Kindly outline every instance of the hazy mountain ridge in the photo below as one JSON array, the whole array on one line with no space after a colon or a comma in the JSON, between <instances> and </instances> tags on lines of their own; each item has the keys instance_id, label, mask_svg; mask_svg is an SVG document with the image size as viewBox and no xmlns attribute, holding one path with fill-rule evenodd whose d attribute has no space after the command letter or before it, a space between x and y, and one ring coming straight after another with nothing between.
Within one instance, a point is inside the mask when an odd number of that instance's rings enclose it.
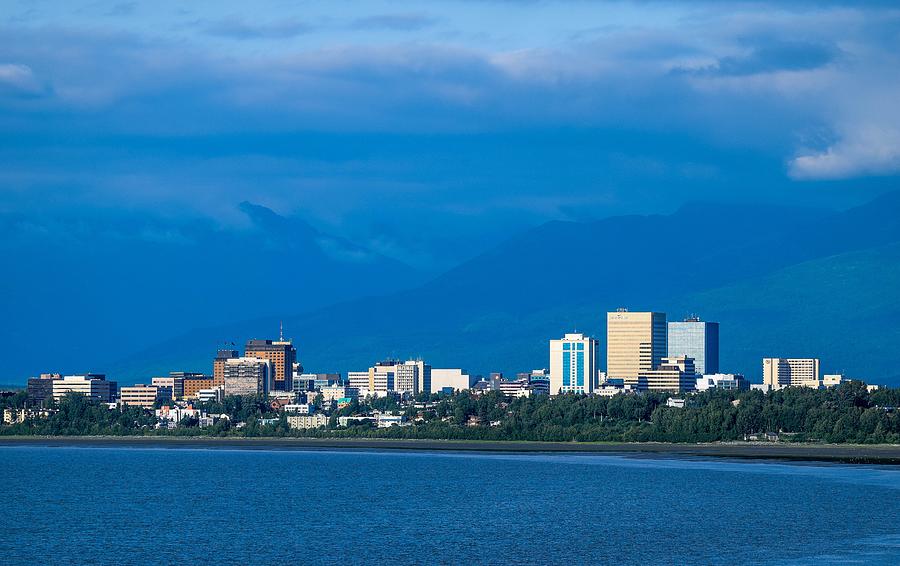
<instances>
[{"instance_id":1,"label":"hazy mountain ridge","mask_svg":"<svg viewBox=\"0 0 900 566\"><path fill-rule=\"evenodd\" d=\"M844 212L775 207L694 204L667 216L627 216L589 222L550 222L511 239L413 290L346 302L285 319L286 329L295 338L305 366L314 371L346 371L364 368L382 356L422 356L436 365L462 366L474 372L511 371L546 366L546 340L574 328L599 336L605 349L605 312L620 306L668 311L671 320L694 312L722 322L722 356L724 368L757 378L761 351L773 355L820 355L824 369L875 379L895 375L890 357L863 346L884 342L866 337L891 334L893 319L852 319L840 316L840 308L823 309L820 319L804 309L837 288L865 304L866 296L878 295L888 310L900 304L900 293L880 269L898 264L893 242L900 242L900 194L894 193ZM252 336L273 335L278 323L272 317L187 334L177 348L171 343L147 350L118 365L124 373L166 368L156 361L171 361L169 368L203 369L210 363L214 336L234 336L236 343ZM846 332L840 325L852 323L860 338L838 349L835 345ZM790 341L771 342L772 324L795 330ZM858 277L829 278L829 273L854 274ZM871 279L871 285L858 291L853 288ZM794 319L807 321L801 328L790 323ZM781 305L778 313L761 305Z\"/></svg>"},{"instance_id":2,"label":"hazy mountain ridge","mask_svg":"<svg viewBox=\"0 0 900 566\"><path fill-rule=\"evenodd\" d=\"M192 329L245 318L248 312L269 315L319 308L335 301L391 291L420 283L424 276L410 267L339 238L320 232L299 218L285 218L264 207L244 202L239 208L246 221L243 225L223 227L207 219L168 218L135 213L29 219L13 215L0 215L0 247L9 271L0 281L0 307L7 322L0 329L0 339L17 354L3 364L2 371L10 380L43 371L101 371L110 354L117 357Z\"/></svg>"}]
</instances>

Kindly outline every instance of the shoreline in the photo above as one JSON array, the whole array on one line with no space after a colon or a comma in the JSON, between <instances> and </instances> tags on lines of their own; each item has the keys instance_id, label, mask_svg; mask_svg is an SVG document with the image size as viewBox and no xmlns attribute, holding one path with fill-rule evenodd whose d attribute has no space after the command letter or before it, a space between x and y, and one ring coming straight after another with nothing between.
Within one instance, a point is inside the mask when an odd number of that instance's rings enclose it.
<instances>
[{"instance_id":1,"label":"shoreline","mask_svg":"<svg viewBox=\"0 0 900 566\"><path fill-rule=\"evenodd\" d=\"M504 453L567 453L704 457L761 460L810 461L861 464L879 464L900 465L900 445L887 445L752 443L745 442L689 444L661 443L592 443L525 441L492 441L397 439L291 438L189 437L143 436L58 436L52 437L10 436L0 438L0 448L10 446L144 448L196 448L262 450L321 450L334 449L357 450L436 451Z\"/></svg>"}]
</instances>

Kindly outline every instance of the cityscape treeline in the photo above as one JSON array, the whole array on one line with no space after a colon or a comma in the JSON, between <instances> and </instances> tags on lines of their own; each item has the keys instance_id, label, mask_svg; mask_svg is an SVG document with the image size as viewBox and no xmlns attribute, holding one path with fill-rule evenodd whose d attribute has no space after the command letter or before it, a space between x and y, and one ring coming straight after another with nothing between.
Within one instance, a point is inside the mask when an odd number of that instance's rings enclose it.
<instances>
[{"instance_id":1,"label":"cityscape treeline","mask_svg":"<svg viewBox=\"0 0 900 566\"><path fill-rule=\"evenodd\" d=\"M745 440L753 436L777 434L779 439L799 442L856 443L900 443L900 389L883 388L870 392L862 382L851 381L829 389L794 387L772 392L712 390L687 396L684 408L666 406L670 394L652 393L606 397L578 395L536 396L510 399L495 391L480 395L465 392L448 395L421 396L416 403L401 405L394 397L355 401L331 414L327 427L297 430L289 428L285 414L273 411L267 403L253 397L226 397L224 402L197 405L211 414L228 415L211 426L200 428L188 418L173 430L155 429L153 412L133 407L115 411L77 395L69 395L57 404L58 411L48 417L0 427L1 435L146 435L359 438L615 442L704 442ZM340 417L367 414L374 410L404 416L411 426L377 428L369 422L351 423L345 427L338 426ZM25 406L23 393L0 400L4 407Z\"/></svg>"}]
</instances>

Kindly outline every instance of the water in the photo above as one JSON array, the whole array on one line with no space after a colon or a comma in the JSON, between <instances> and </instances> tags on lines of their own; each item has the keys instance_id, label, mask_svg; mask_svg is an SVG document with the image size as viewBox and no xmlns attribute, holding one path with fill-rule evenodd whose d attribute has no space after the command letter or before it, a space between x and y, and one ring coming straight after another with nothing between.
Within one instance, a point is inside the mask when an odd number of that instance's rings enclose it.
<instances>
[{"instance_id":1,"label":"water","mask_svg":"<svg viewBox=\"0 0 900 566\"><path fill-rule=\"evenodd\" d=\"M167 564L387 563L448 564L661 564L767 564L900 563L900 469L888 467L773 463L596 455L507 455L462 453L40 447L0 447L0 479L3 507L0 522L0 563Z\"/></svg>"}]
</instances>

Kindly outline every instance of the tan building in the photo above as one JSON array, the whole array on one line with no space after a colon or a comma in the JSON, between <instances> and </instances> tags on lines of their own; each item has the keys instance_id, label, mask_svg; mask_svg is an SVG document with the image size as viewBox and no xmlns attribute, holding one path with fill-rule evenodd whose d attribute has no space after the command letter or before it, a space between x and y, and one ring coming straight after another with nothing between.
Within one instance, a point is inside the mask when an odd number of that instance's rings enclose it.
<instances>
[{"instance_id":1,"label":"tan building","mask_svg":"<svg viewBox=\"0 0 900 566\"><path fill-rule=\"evenodd\" d=\"M691 391L695 389L697 377L693 359L685 356L664 357L656 369L643 371L639 375L639 385L651 391L665 391L680 392Z\"/></svg>"},{"instance_id":2,"label":"tan building","mask_svg":"<svg viewBox=\"0 0 900 566\"><path fill-rule=\"evenodd\" d=\"M256 358L270 360L272 368L272 391L292 391L292 381L296 356L296 352L291 340L258 340L252 339L246 343L244 356L248 358ZM297 369L302 373L302 366Z\"/></svg>"},{"instance_id":3,"label":"tan building","mask_svg":"<svg viewBox=\"0 0 900 566\"><path fill-rule=\"evenodd\" d=\"M822 385L827 388L834 387L839 385L846 381L846 380L842 374L828 374L823 376L822 381Z\"/></svg>"},{"instance_id":4,"label":"tan building","mask_svg":"<svg viewBox=\"0 0 900 566\"><path fill-rule=\"evenodd\" d=\"M159 387L152 385L137 384L133 386L124 386L120 388L120 400L123 405L134 406L138 406L149 409L154 408L156 400L171 401L171 390L166 387Z\"/></svg>"},{"instance_id":5,"label":"tan building","mask_svg":"<svg viewBox=\"0 0 900 566\"><path fill-rule=\"evenodd\" d=\"M627 384L636 384L640 374L657 368L667 354L667 326L665 313L647 312L629 312L624 308L607 314L607 379L622 379Z\"/></svg>"},{"instance_id":6,"label":"tan building","mask_svg":"<svg viewBox=\"0 0 900 566\"><path fill-rule=\"evenodd\" d=\"M291 429L307 429L318 428L327 425L328 417L320 412L315 414L307 415L293 415L287 416L287 423Z\"/></svg>"},{"instance_id":7,"label":"tan building","mask_svg":"<svg viewBox=\"0 0 900 566\"><path fill-rule=\"evenodd\" d=\"M226 360L240 357L239 352L233 349L224 349L218 351L213 363L213 380L214 386L218 387L220 386L224 387L224 365Z\"/></svg>"},{"instance_id":8,"label":"tan building","mask_svg":"<svg viewBox=\"0 0 900 566\"><path fill-rule=\"evenodd\" d=\"M819 375L819 359L809 358L800 359L788 358L763 358L763 384L771 387L773 390L791 386L802 386L818 388L822 385Z\"/></svg>"},{"instance_id":9,"label":"tan building","mask_svg":"<svg viewBox=\"0 0 900 566\"><path fill-rule=\"evenodd\" d=\"M183 380L183 398L188 399L197 398L199 391L206 389L212 389L214 386L214 379L208 375L202 378L197 377L187 378Z\"/></svg>"}]
</instances>

